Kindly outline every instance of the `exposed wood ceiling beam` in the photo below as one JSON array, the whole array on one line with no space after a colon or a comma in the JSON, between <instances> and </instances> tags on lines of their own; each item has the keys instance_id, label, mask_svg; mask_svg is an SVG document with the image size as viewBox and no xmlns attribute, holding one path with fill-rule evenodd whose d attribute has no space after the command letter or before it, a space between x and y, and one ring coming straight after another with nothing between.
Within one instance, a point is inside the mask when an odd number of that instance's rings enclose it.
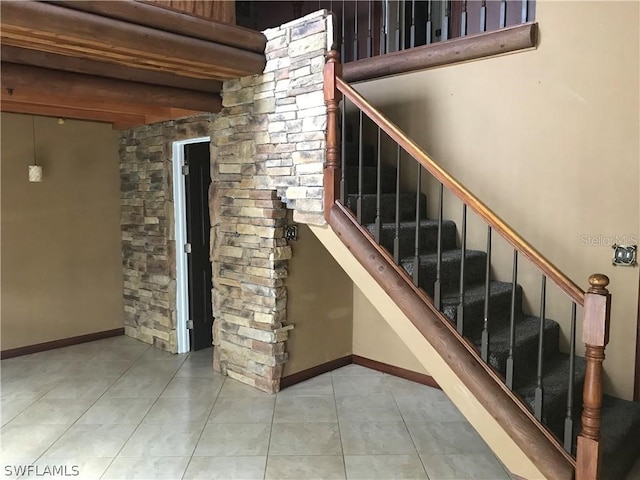
<instances>
[{"instance_id":1,"label":"exposed wood ceiling beam","mask_svg":"<svg viewBox=\"0 0 640 480\"><path fill-rule=\"evenodd\" d=\"M264 55L206 41L129 23L77 10L40 2L1 2L0 37L3 44L45 51L51 53L74 56L139 68L199 78L224 80L262 72L265 64Z\"/></svg>"},{"instance_id":2,"label":"exposed wood ceiling beam","mask_svg":"<svg viewBox=\"0 0 640 480\"><path fill-rule=\"evenodd\" d=\"M81 104L88 100L99 103L103 102L130 105L147 105L149 111L154 106L164 106L204 112L219 112L222 106L220 95L181 89L130 82L36 67L2 62L2 75L0 79L3 90L10 90L19 95L23 92L37 92L46 93L48 97L56 94L78 99L73 104Z\"/></svg>"},{"instance_id":3,"label":"exposed wood ceiling beam","mask_svg":"<svg viewBox=\"0 0 640 480\"><path fill-rule=\"evenodd\" d=\"M223 23L214 22L190 15L178 14L174 11L155 5L129 0L121 1L55 1L51 3L124 21L213 42L262 54L266 45L266 39L262 33L242 27Z\"/></svg>"},{"instance_id":4,"label":"exposed wood ceiling beam","mask_svg":"<svg viewBox=\"0 0 640 480\"><path fill-rule=\"evenodd\" d=\"M30 49L2 45L0 56L4 62L35 66L104 77L136 82L145 83L206 92L221 92L222 82L215 80L198 79L189 77L183 77L166 72L156 72L82 58L53 54Z\"/></svg>"},{"instance_id":5,"label":"exposed wood ceiling beam","mask_svg":"<svg viewBox=\"0 0 640 480\"><path fill-rule=\"evenodd\" d=\"M2 111L6 112L46 116L82 120L87 120L114 124L114 128L127 128L151 122L147 121L144 115L136 115L124 113L119 113L87 110L58 106L18 102L13 101L4 97L6 96L3 92L2 99Z\"/></svg>"}]
</instances>

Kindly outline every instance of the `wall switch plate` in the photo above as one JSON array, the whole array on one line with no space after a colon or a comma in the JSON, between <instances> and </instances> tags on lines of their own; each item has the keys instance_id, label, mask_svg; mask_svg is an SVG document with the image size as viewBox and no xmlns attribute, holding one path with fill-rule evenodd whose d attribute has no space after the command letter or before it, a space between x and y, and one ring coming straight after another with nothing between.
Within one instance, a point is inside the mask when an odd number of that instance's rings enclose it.
<instances>
[{"instance_id":1,"label":"wall switch plate","mask_svg":"<svg viewBox=\"0 0 640 480\"><path fill-rule=\"evenodd\" d=\"M615 244L611 247L614 249L614 253L612 263L615 266L628 266L630 267L637 266L637 245L619 245Z\"/></svg>"}]
</instances>

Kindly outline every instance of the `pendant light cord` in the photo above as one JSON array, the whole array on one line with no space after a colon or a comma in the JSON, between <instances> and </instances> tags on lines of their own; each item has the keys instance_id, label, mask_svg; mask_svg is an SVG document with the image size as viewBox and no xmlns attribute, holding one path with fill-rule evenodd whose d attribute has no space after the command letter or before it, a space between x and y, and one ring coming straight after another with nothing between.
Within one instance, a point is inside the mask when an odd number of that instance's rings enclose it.
<instances>
[{"instance_id":1,"label":"pendant light cord","mask_svg":"<svg viewBox=\"0 0 640 480\"><path fill-rule=\"evenodd\" d=\"M34 166L37 166L36 144L35 139L35 118L32 114L32 134L33 154L33 162Z\"/></svg>"}]
</instances>

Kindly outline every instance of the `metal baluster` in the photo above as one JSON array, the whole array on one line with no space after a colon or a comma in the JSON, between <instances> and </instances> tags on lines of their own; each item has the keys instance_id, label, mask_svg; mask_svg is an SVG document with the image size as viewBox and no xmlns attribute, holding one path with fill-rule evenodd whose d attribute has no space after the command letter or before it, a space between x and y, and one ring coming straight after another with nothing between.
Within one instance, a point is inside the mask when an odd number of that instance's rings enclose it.
<instances>
[{"instance_id":1,"label":"metal baluster","mask_svg":"<svg viewBox=\"0 0 640 480\"><path fill-rule=\"evenodd\" d=\"M442 183L440 183L439 190L438 217L438 227L437 252L436 279L434 285L434 304L437 309L441 311L441 274L442 252L442 241L443 207L443 193L444 189Z\"/></svg>"},{"instance_id":2,"label":"metal baluster","mask_svg":"<svg viewBox=\"0 0 640 480\"><path fill-rule=\"evenodd\" d=\"M363 183L363 114L362 110L359 110L359 119L358 142L358 192L356 206L356 214L358 223L362 224L362 205Z\"/></svg>"},{"instance_id":3,"label":"metal baluster","mask_svg":"<svg viewBox=\"0 0 640 480\"><path fill-rule=\"evenodd\" d=\"M381 185L381 177L382 179L381 170L381 130L379 126L377 128L377 179L376 202L375 236L376 243L380 245L382 223L381 220L381 196L382 192Z\"/></svg>"},{"instance_id":4,"label":"metal baluster","mask_svg":"<svg viewBox=\"0 0 640 480\"><path fill-rule=\"evenodd\" d=\"M576 320L576 303L572 301L571 318L570 341L570 347L569 380L567 402L567 411L564 430L564 447L566 451L570 453L572 452L573 437L573 411L575 371L575 366Z\"/></svg>"},{"instance_id":5,"label":"metal baluster","mask_svg":"<svg viewBox=\"0 0 640 480\"><path fill-rule=\"evenodd\" d=\"M450 1L446 0L444 3L444 11L441 30L441 40L449 40L449 27L451 7Z\"/></svg>"},{"instance_id":6,"label":"metal baluster","mask_svg":"<svg viewBox=\"0 0 640 480\"><path fill-rule=\"evenodd\" d=\"M484 314L484 320L481 341L481 353L482 359L486 362L488 361L489 353L489 309L490 287L491 252L492 232L491 226L488 226L487 235L487 254L485 278L485 291Z\"/></svg>"},{"instance_id":7,"label":"metal baluster","mask_svg":"<svg viewBox=\"0 0 640 480\"><path fill-rule=\"evenodd\" d=\"M354 10L354 28L353 51L353 61L358 60L359 56L358 47L358 5L359 2L356 0Z\"/></svg>"},{"instance_id":8,"label":"metal baluster","mask_svg":"<svg viewBox=\"0 0 640 480\"><path fill-rule=\"evenodd\" d=\"M467 1L465 0L462 4L461 22L460 31L461 31L460 36L466 36L467 34Z\"/></svg>"},{"instance_id":9,"label":"metal baluster","mask_svg":"<svg viewBox=\"0 0 640 480\"><path fill-rule=\"evenodd\" d=\"M380 42L380 50L379 54L381 55L387 53L387 47L386 49L387 41L387 32L388 24L387 20L388 10L388 0L383 0L381 6L382 10Z\"/></svg>"},{"instance_id":10,"label":"metal baluster","mask_svg":"<svg viewBox=\"0 0 640 480\"><path fill-rule=\"evenodd\" d=\"M396 264L399 264L400 256L400 241L399 237L400 233L400 171L401 149L399 143L397 146L396 173L396 191L395 214L395 227L394 248L393 246L394 254L394 260Z\"/></svg>"},{"instance_id":11,"label":"metal baluster","mask_svg":"<svg viewBox=\"0 0 640 480\"><path fill-rule=\"evenodd\" d=\"M348 98L344 97L341 108L341 171L340 194L340 198L342 205L346 205L347 186L346 181L346 117L347 99Z\"/></svg>"},{"instance_id":12,"label":"metal baluster","mask_svg":"<svg viewBox=\"0 0 640 480\"><path fill-rule=\"evenodd\" d=\"M487 9L486 0L482 0L482 5L480 11L480 30L481 32L485 32L487 27Z\"/></svg>"},{"instance_id":13,"label":"metal baluster","mask_svg":"<svg viewBox=\"0 0 640 480\"><path fill-rule=\"evenodd\" d=\"M345 4L345 0L342 0L341 23L341 30L340 55L340 59L343 63L347 61L346 56L346 49L345 26L346 17Z\"/></svg>"},{"instance_id":14,"label":"metal baluster","mask_svg":"<svg viewBox=\"0 0 640 480\"><path fill-rule=\"evenodd\" d=\"M417 174L416 203L416 215L415 220L416 224L414 248L414 260L413 279L414 285L418 286L419 282L419 268L420 232L420 223L421 215L420 206L421 184L421 176L422 168L419 162L417 164L418 171Z\"/></svg>"},{"instance_id":15,"label":"metal baluster","mask_svg":"<svg viewBox=\"0 0 640 480\"><path fill-rule=\"evenodd\" d=\"M467 213L467 205L463 203L461 242L461 252L460 275L459 303L457 309L457 329L458 333L463 334L464 318L464 307L465 285L465 272L466 250L466 245Z\"/></svg>"},{"instance_id":16,"label":"metal baluster","mask_svg":"<svg viewBox=\"0 0 640 480\"><path fill-rule=\"evenodd\" d=\"M425 39L425 44L431 44L432 42L432 0L428 0L427 5L427 17Z\"/></svg>"},{"instance_id":17,"label":"metal baluster","mask_svg":"<svg viewBox=\"0 0 640 480\"><path fill-rule=\"evenodd\" d=\"M521 19L521 23L527 23L528 19L528 0L522 0Z\"/></svg>"},{"instance_id":18,"label":"metal baluster","mask_svg":"<svg viewBox=\"0 0 640 480\"><path fill-rule=\"evenodd\" d=\"M397 0L396 17L395 41L396 52L403 49L401 39L402 34L401 23L401 10L403 2L399 0Z\"/></svg>"},{"instance_id":19,"label":"metal baluster","mask_svg":"<svg viewBox=\"0 0 640 480\"><path fill-rule=\"evenodd\" d=\"M509 348L509 352L506 365L506 383L509 389L513 389L514 367L514 358L515 330L516 293L517 285L518 256L518 252L514 249L512 281L511 311L510 312L510 327Z\"/></svg>"},{"instance_id":20,"label":"metal baluster","mask_svg":"<svg viewBox=\"0 0 640 480\"><path fill-rule=\"evenodd\" d=\"M373 4L372 0L368 0L368 23L367 46L367 58L373 57L373 36L372 32L373 28L372 5Z\"/></svg>"},{"instance_id":21,"label":"metal baluster","mask_svg":"<svg viewBox=\"0 0 640 480\"><path fill-rule=\"evenodd\" d=\"M416 9L415 0L412 0L411 5L411 15L410 38L410 48L414 48L416 44L416 28L415 17Z\"/></svg>"},{"instance_id":22,"label":"metal baluster","mask_svg":"<svg viewBox=\"0 0 640 480\"><path fill-rule=\"evenodd\" d=\"M543 365L544 343L544 330L546 301L546 277L544 274L542 277L541 291L540 310L539 343L538 348L537 380L535 389L534 412L535 418L542 422L543 399Z\"/></svg>"},{"instance_id":23,"label":"metal baluster","mask_svg":"<svg viewBox=\"0 0 640 480\"><path fill-rule=\"evenodd\" d=\"M501 0L500 7L499 28L503 28L506 26L507 10L507 0Z\"/></svg>"}]
</instances>

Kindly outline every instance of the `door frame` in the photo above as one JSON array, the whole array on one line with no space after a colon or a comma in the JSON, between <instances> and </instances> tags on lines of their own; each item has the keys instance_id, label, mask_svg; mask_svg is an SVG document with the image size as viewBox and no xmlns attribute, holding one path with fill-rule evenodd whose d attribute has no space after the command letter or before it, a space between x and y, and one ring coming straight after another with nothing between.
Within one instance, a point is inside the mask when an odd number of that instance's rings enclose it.
<instances>
[{"instance_id":1,"label":"door frame","mask_svg":"<svg viewBox=\"0 0 640 480\"><path fill-rule=\"evenodd\" d=\"M188 258L183 246L187 243L186 197L185 179L182 172L185 156L185 146L190 144L210 142L211 137L207 136L173 142L172 147L173 179L173 191L175 227L176 287L176 319L177 353L188 353L191 347L187 322L189 318L189 291L188 268Z\"/></svg>"}]
</instances>

